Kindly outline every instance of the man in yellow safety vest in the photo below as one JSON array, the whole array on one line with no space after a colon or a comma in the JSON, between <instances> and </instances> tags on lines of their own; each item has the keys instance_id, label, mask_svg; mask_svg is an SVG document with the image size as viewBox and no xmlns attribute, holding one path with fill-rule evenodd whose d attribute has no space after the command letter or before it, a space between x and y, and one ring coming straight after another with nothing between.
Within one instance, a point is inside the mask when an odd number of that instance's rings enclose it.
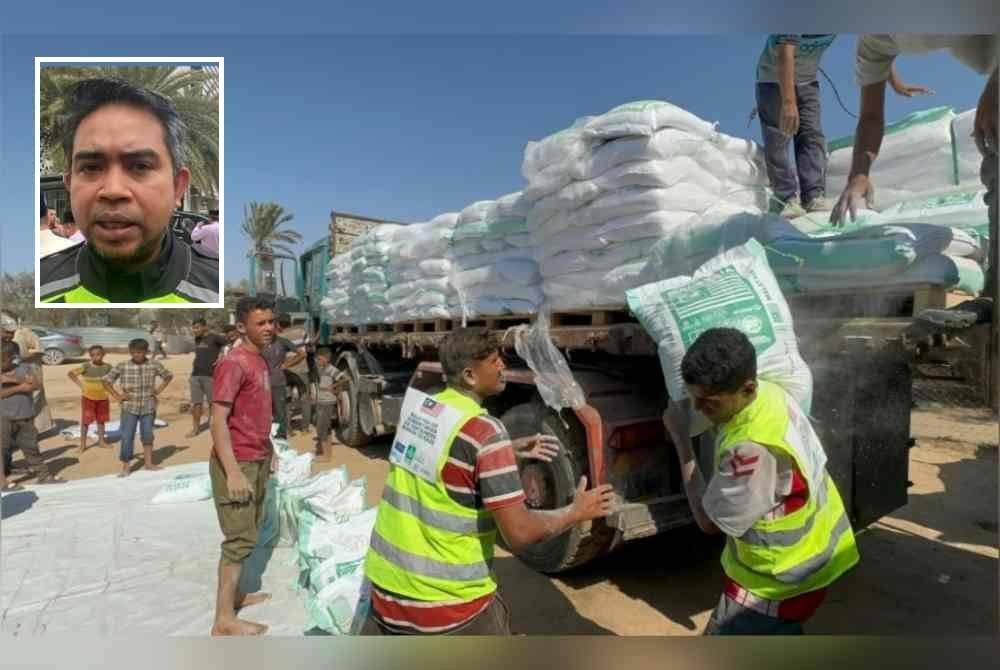
<instances>
[{"instance_id":1,"label":"man in yellow safety vest","mask_svg":"<svg viewBox=\"0 0 1000 670\"><path fill-rule=\"evenodd\" d=\"M812 615L824 599L826 588L860 560L851 525L837 489L826 469L826 456L816 434L795 400L778 385L757 378L756 350L742 331L726 327L706 330L689 348L682 362L681 371L690 399L670 403L663 420L678 453L685 488L696 523L705 533L724 533L728 538L721 558L726 580L723 595L708 624L705 634L802 634L802 623ZM690 436L691 403L695 409L710 420L716 431L714 471L706 486L696 462Z\"/></svg>"},{"instance_id":2,"label":"man in yellow safety vest","mask_svg":"<svg viewBox=\"0 0 1000 670\"><path fill-rule=\"evenodd\" d=\"M447 380L447 390L432 396L411 388L407 391L390 454L390 468L365 564L365 574L372 583L371 608L361 634L424 634L509 635L509 610L499 595L492 564L497 527L513 550L558 535L580 522L605 516L611 511L613 492L608 484L587 490L587 477L580 477L573 503L560 509L544 511L527 509L514 454L548 461L558 452L559 442L551 435L537 435L512 441L501 423L482 407L484 400L505 390L504 365L496 340L483 328L463 328L450 333L440 344L440 358Z\"/></svg>"}]
</instances>

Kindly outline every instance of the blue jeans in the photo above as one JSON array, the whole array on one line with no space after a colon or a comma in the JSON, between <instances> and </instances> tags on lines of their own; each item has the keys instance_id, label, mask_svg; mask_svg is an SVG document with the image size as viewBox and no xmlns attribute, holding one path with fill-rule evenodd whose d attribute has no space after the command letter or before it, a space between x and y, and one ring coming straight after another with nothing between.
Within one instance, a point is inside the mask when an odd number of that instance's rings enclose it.
<instances>
[{"instance_id":1,"label":"blue jeans","mask_svg":"<svg viewBox=\"0 0 1000 670\"><path fill-rule=\"evenodd\" d=\"M756 102L761 125L765 160L768 177L775 196L784 201L799 194L803 204L824 195L827 163L826 143L821 124L820 90L818 82L796 85L796 99L799 115L799 128L794 138L789 138L780 131L781 109L782 105L779 85L774 83L757 83L756 88ZM789 154L789 139L793 140L795 160L795 166L791 165Z\"/></svg>"},{"instance_id":2,"label":"blue jeans","mask_svg":"<svg viewBox=\"0 0 1000 670\"><path fill-rule=\"evenodd\" d=\"M120 420L121 440L120 460L124 463L128 463L133 457L135 433L138 424L141 442L144 447L152 447L154 440L153 431L155 414L148 414L138 415L122 411Z\"/></svg>"}]
</instances>

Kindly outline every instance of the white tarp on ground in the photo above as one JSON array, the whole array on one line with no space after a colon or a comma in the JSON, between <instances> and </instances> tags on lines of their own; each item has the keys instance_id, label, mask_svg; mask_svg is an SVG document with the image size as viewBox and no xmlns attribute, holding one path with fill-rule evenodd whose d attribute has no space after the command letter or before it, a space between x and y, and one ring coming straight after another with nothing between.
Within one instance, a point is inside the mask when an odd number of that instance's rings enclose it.
<instances>
[{"instance_id":1,"label":"white tarp on ground","mask_svg":"<svg viewBox=\"0 0 1000 670\"><path fill-rule=\"evenodd\" d=\"M115 441L121 438L120 422L116 420L105 423L105 437L106 441ZM81 437L82 427L79 423L64 430L60 433L62 437L72 440L77 440ZM97 425L92 423L88 429L88 437L95 438L98 436ZM166 427L169 424L164 420L158 418L154 420L154 429ZM139 434L139 426L137 422L136 429L136 433Z\"/></svg>"},{"instance_id":2,"label":"white tarp on ground","mask_svg":"<svg viewBox=\"0 0 1000 670\"><path fill-rule=\"evenodd\" d=\"M166 481L181 474L200 474L207 470L206 462L170 467L158 472L140 471L123 480L111 475L54 486L39 486L3 496L0 551L3 567L0 588L0 633L15 636L61 633L108 635L208 635L213 621L221 534L212 501L154 505L149 502ZM270 591L272 600L243 611L246 618L268 624L272 635L300 635L309 627L304 593L294 591L299 572L295 548L257 548L244 570L244 589Z\"/></svg>"}]
</instances>

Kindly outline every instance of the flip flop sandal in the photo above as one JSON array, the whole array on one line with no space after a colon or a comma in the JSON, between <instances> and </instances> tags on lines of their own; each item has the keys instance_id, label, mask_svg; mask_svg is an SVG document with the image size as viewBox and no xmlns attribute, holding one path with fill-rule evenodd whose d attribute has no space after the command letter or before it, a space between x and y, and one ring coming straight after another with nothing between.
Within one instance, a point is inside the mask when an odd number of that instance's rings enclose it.
<instances>
[{"instance_id":1,"label":"flip flop sandal","mask_svg":"<svg viewBox=\"0 0 1000 670\"><path fill-rule=\"evenodd\" d=\"M11 493L25 490L24 487L18 484L10 484L2 488L0 488L0 492L5 493Z\"/></svg>"}]
</instances>

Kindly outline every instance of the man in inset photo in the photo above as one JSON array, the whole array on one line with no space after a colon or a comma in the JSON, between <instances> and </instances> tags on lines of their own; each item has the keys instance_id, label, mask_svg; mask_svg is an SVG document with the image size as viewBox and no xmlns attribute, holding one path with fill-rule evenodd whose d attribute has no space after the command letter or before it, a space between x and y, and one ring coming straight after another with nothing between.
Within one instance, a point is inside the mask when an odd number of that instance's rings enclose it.
<instances>
[{"instance_id":1,"label":"man in inset photo","mask_svg":"<svg viewBox=\"0 0 1000 670\"><path fill-rule=\"evenodd\" d=\"M86 242L43 258L40 263L40 301L50 303L219 303L219 260L172 235L169 224L188 187L191 175L185 164L185 127L172 102L161 95L122 80L103 78L81 80L69 89L62 131L62 147L67 168L64 177L75 221Z\"/></svg>"}]
</instances>

